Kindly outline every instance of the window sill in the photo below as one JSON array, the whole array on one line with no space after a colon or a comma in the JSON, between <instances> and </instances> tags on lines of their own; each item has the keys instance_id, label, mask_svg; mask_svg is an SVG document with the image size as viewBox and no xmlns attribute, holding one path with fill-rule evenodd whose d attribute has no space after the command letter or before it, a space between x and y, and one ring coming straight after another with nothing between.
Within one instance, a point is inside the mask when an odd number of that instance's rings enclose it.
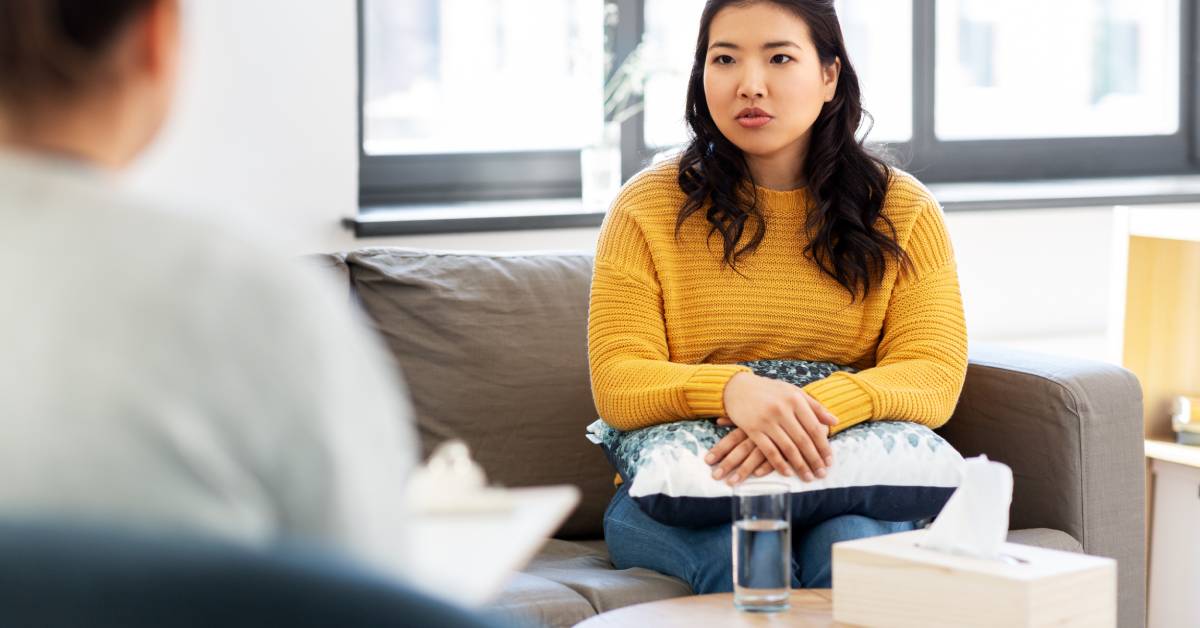
<instances>
[{"instance_id":1,"label":"window sill","mask_svg":"<svg viewBox=\"0 0 1200 628\"><path fill-rule=\"evenodd\" d=\"M1200 175L1165 176L1092 179L929 184L929 188L947 211L1009 210L1179 203L1200 203ZM343 224L360 238L367 237L440 233L544 229L599 226L607 208L584 205L579 198L508 201L373 207L362 208L358 216L344 219Z\"/></svg>"},{"instance_id":2,"label":"window sill","mask_svg":"<svg viewBox=\"0 0 1200 628\"><path fill-rule=\"evenodd\" d=\"M586 207L579 198L482 202L410 205L362 208L357 218L348 218L343 221L344 225L354 230L356 237L441 233L591 227L600 225L606 212L605 207Z\"/></svg>"},{"instance_id":3,"label":"window sill","mask_svg":"<svg viewBox=\"0 0 1200 628\"><path fill-rule=\"evenodd\" d=\"M1171 175L1166 176L991 182L928 184L929 189L948 211L966 211L1089 207L1200 202L1200 175Z\"/></svg>"}]
</instances>

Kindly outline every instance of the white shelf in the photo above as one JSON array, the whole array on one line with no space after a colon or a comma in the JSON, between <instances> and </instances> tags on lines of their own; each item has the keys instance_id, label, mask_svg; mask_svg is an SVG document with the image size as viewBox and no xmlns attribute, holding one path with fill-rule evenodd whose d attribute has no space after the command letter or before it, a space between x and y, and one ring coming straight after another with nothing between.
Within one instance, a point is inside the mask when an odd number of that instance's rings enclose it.
<instances>
[{"instance_id":1,"label":"white shelf","mask_svg":"<svg viewBox=\"0 0 1200 628\"><path fill-rule=\"evenodd\" d=\"M1191 446L1165 441L1148 439L1144 441L1146 457L1192 467L1200 468L1200 446Z\"/></svg>"},{"instance_id":2,"label":"white shelf","mask_svg":"<svg viewBox=\"0 0 1200 628\"><path fill-rule=\"evenodd\" d=\"M1127 235L1132 236L1191 241L1200 241L1200 209L1195 205L1165 205L1161 206L1144 206L1133 209L1122 207L1117 208L1118 217L1123 214L1127 220Z\"/></svg>"}]
</instances>

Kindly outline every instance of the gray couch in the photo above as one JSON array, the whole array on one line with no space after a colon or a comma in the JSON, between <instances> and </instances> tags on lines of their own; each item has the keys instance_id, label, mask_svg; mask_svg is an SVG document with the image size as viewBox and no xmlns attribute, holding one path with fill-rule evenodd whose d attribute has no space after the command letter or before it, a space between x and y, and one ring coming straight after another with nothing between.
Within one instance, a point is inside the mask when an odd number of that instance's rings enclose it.
<instances>
[{"instance_id":1,"label":"gray couch","mask_svg":"<svg viewBox=\"0 0 1200 628\"><path fill-rule=\"evenodd\" d=\"M584 438L585 426L595 418L586 358L586 318L592 258L584 253L499 254L439 252L391 248L366 248L348 253L320 256L321 263L336 272L384 336L403 372L416 407L425 452L438 441L453 436L465 439L494 482L510 486L570 483L582 489L582 504L530 565L514 579L492 610L511 617L552 626L569 626L592 615L623 606L692 593L682 581L643 569L615 570L609 561L602 537L602 515L613 492L613 471L600 450ZM967 457L983 453L1013 468L1015 486L1010 521L1011 541L1112 557L1118 559L1120 626L1144 626L1144 499L1141 390L1132 373L1108 364L973 346L966 385L954 416L940 432Z\"/></svg>"}]
</instances>

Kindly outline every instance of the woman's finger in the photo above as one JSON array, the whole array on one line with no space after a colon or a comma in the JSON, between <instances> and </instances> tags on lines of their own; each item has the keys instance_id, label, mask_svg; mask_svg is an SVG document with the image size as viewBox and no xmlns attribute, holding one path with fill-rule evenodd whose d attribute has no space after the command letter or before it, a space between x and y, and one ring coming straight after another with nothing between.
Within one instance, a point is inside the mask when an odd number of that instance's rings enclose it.
<instances>
[{"instance_id":1,"label":"woman's finger","mask_svg":"<svg viewBox=\"0 0 1200 628\"><path fill-rule=\"evenodd\" d=\"M795 400L794 414L781 426L796 447L798 454L803 458L811 472L818 477L825 477L826 456L821 454L813 442L812 436L808 428L809 423L816 424L816 420L812 415L812 411L808 409L801 396L797 396Z\"/></svg>"},{"instance_id":2,"label":"woman's finger","mask_svg":"<svg viewBox=\"0 0 1200 628\"><path fill-rule=\"evenodd\" d=\"M823 405L810 395L803 393L810 407L820 422L832 427L838 423L838 419L827 409Z\"/></svg>"},{"instance_id":3,"label":"woman's finger","mask_svg":"<svg viewBox=\"0 0 1200 628\"><path fill-rule=\"evenodd\" d=\"M711 465L719 463L724 457L738 445L747 439L745 431L738 427L721 439L709 452L705 458L706 463Z\"/></svg>"},{"instance_id":4,"label":"woman's finger","mask_svg":"<svg viewBox=\"0 0 1200 628\"><path fill-rule=\"evenodd\" d=\"M770 473L773 469L769 462L763 462L759 467L754 473L755 477L761 477L765 476Z\"/></svg>"},{"instance_id":5,"label":"woman's finger","mask_svg":"<svg viewBox=\"0 0 1200 628\"><path fill-rule=\"evenodd\" d=\"M829 442L829 427L823 424L814 422L805 426L817 451L827 466L832 466L833 462L833 456L832 447Z\"/></svg>"},{"instance_id":6,"label":"woman's finger","mask_svg":"<svg viewBox=\"0 0 1200 628\"><path fill-rule=\"evenodd\" d=\"M787 462L795 471L796 475L808 481L813 477L809 466L793 438L779 423L770 428L769 436ZM803 440L808 441L807 435L802 435Z\"/></svg>"},{"instance_id":7,"label":"woman's finger","mask_svg":"<svg viewBox=\"0 0 1200 628\"><path fill-rule=\"evenodd\" d=\"M828 442L828 426L820 422L814 414L812 410L804 400L798 400L796 409L797 429L804 433L804 443L797 441L805 457L813 467L814 472L820 477L824 477L824 467L832 464L832 451ZM812 464L815 459L818 464Z\"/></svg>"},{"instance_id":8,"label":"woman's finger","mask_svg":"<svg viewBox=\"0 0 1200 628\"><path fill-rule=\"evenodd\" d=\"M747 476L738 474L737 470L744 461L756 450L753 442L747 439L740 443L724 457L719 466L714 470L713 478L719 480L723 478L727 478L730 484L734 484Z\"/></svg>"},{"instance_id":9,"label":"woman's finger","mask_svg":"<svg viewBox=\"0 0 1200 628\"><path fill-rule=\"evenodd\" d=\"M743 479L747 479L754 476L757 469L764 465L766 458L756 446L752 450L735 472L737 477Z\"/></svg>"},{"instance_id":10,"label":"woman's finger","mask_svg":"<svg viewBox=\"0 0 1200 628\"><path fill-rule=\"evenodd\" d=\"M756 432L749 437L763 454L774 469L785 476L792 476L793 472L792 468L789 464L773 441L764 432Z\"/></svg>"},{"instance_id":11,"label":"woman's finger","mask_svg":"<svg viewBox=\"0 0 1200 628\"><path fill-rule=\"evenodd\" d=\"M812 438L827 466L832 466L833 462L833 452L832 447L829 443L829 436L832 426L837 424L835 419L832 423L820 418L820 421L810 426L806 426Z\"/></svg>"}]
</instances>

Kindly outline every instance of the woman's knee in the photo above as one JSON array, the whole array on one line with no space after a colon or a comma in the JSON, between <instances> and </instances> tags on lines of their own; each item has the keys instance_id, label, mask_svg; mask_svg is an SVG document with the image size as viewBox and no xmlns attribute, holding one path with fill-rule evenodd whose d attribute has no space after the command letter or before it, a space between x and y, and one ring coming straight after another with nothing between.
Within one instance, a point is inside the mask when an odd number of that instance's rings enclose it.
<instances>
[{"instance_id":1,"label":"woman's knee","mask_svg":"<svg viewBox=\"0 0 1200 628\"><path fill-rule=\"evenodd\" d=\"M667 526L654 520L644 513L626 495L619 495L613 499L622 501L611 505L604 520L605 537L611 560L616 567L622 569L637 567L646 568L678 578L688 583L697 594L732 591L731 535L727 526L697 529Z\"/></svg>"},{"instance_id":2,"label":"woman's knee","mask_svg":"<svg viewBox=\"0 0 1200 628\"><path fill-rule=\"evenodd\" d=\"M798 551L802 574L801 580L804 586L821 588L830 587L831 574L832 545L836 543L904 531L913 529L914 525L910 522L887 522L859 515L842 515L828 520L810 528L803 536Z\"/></svg>"},{"instance_id":3,"label":"woman's knee","mask_svg":"<svg viewBox=\"0 0 1200 628\"><path fill-rule=\"evenodd\" d=\"M696 565L687 581L696 595L703 595L713 593L727 593L733 591L733 580L731 556L726 556L723 561L714 557Z\"/></svg>"},{"instance_id":4,"label":"woman's knee","mask_svg":"<svg viewBox=\"0 0 1200 628\"><path fill-rule=\"evenodd\" d=\"M855 514L849 514L832 518L813 527L810 532L810 539L819 540L829 545L838 542L858 539L890 533L893 529L894 524Z\"/></svg>"}]
</instances>

